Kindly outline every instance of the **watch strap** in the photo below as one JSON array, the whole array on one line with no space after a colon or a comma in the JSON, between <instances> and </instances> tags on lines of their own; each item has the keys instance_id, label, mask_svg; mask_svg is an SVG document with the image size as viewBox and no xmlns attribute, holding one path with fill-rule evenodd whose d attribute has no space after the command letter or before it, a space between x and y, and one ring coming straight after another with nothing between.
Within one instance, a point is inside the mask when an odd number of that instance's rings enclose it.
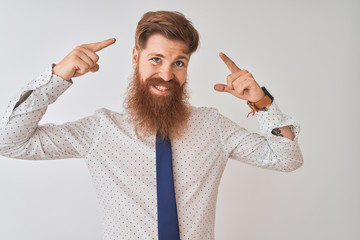
<instances>
[{"instance_id":1,"label":"watch strap","mask_svg":"<svg viewBox=\"0 0 360 240\"><path fill-rule=\"evenodd\" d=\"M263 98L256 102L252 102L248 101L247 103L250 108L254 111L257 112L263 110L267 110L266 107L271 104L274 98L272 96L266 89L265 87L262 87L263 92L264 90L265 96Z\"/></svg>"}]
</instances>

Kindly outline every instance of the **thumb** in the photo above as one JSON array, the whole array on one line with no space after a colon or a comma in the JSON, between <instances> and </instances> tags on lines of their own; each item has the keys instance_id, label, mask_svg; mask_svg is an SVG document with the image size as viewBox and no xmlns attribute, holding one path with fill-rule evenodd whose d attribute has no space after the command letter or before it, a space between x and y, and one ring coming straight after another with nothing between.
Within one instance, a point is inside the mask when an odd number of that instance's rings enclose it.
<instances>
[{"instance_id":1,"label":"thumb","mask_svg":"<svg viewBox=\"0 0 360 240\"><path fill-rule=\"evenodd\" d=\"M89 71L93 72L97 72L99 70L99 66L97 63L96 65L89 69Z\"/></svg>"},{"instance_id":2,"label":"thumb","mask_svg":"<svg viewBox=\"0 0 360 240\"><path fill-rule=\"evenodd\" d=\"M229 89L227 85L223 84L215 84L214 87L215 90L221 92L229 92Z\"/></svg>"}]
</instances>

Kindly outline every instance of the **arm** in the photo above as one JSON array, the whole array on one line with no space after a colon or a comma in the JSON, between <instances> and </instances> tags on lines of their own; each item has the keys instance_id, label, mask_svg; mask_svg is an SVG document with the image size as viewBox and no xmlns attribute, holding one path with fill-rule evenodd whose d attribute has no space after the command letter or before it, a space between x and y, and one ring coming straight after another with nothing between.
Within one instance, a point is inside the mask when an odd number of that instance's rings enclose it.
<instances>
[{"instance_id":1,"label":"arm","mask_svg":"<svg viewBox=\"0 0 360 240\"><path fill-rule=\"evenodd\" d=\"M231 158L246 162L250 164L266 168L283 171L292 171L300 167L303 163L302 155L297 141L297 137L299 133L299 125L290 117L282 113L275 102L273 102L266 106L265 111L258 111L256 115L259 122L262 135L248 132L229 120L223 117L221 122L224 143L229 152ZM220 56L231 72L227 77L227 84L215 84L214 89L221 92L227 92L239 98L250 102L255 103L264 98L265 94L259 85L248 71L242 70L229 58L224 54L220 52Z\"/></svg>"},{"instance_id":2,"label":"arm","mask_svg":"<svg viewBox=\"0 0 360 240\"><path fill-rule=\"evenodd\" d=\"M255 103L264 98L265 94L257 82L256 82L251 73L246 70L242 70L227 56L223 53L218 54L231 72L231 74L227 76L227 84L216 84L214 87L215 90L221 92L228 92L236 97L249 102ZM283 126L272 129L272 133L275 135L287 138L293 140L295 136L291 129L291 126ZM265 107L268 109L271 104Z\"/></svg>"},{"instance_id":3,"label":"arm","mask_svg":"<svg viewBox=\"0 0 360 240\"><path fill-rule=\"evenodd\" d=\"M63 92L71 86L70 82L66 81L55 75L51 74L51 68L30 83L22 90L20 95L24 96L24 93L32 92L24 101L17 101L20 97L16 97L9 105L7 113L3 118L0 128L0 154L7 157L32 160L41 159L77 158L85 155L92 143L96 132L97 121L96 117L85 118L76 122L60 125L48 124L40 126L38 124L45 112L49 104L53 103Z\"/></svg>"},{"instance_id":4,"label":"arm","mask_svg":"<svg viewBox=\"0 0 360 240\"><path fill-rule=\"evenodd\" d=\"M252 165L260 167L280 171L287 172L294 171L303 165L303 157L298 142L298 135L300 131L299 124L292 118L282 113L278 107L276 102L273 102L267 111L259 112L255 115L259 123L261 134L256 133L252 133L241 127L237 124L220 114L220 130L225 148L228 153L230 158ZM275 128L280 128L283 126L291 126L294 136L293 140L283 137L274 135L270 132Z\"/></svg>"},{"instance_id":5,"label":"arm","mask_svg":"<svg viewBox=\"0 0 360 240\"><path fill-rule=\"evenodd\" d=\"M50 68L26 86L17 97L12 100L0 124L0 154L9 157L25 159L49 159L62 158L81 157L85 154L91 143L96 131L97 121L96 117L89 117L73 123L69 123L61 125L48 124L43 126L38 126L39 122L46 111L48 105L54 102L72 83L71 77L80 76L90 71L94 72L99 69L97 62L99 57L94 53L114 43L116 39L110 39L98 43L86 44L77 47L58 64Z\"/></svg>"}]
</instances>

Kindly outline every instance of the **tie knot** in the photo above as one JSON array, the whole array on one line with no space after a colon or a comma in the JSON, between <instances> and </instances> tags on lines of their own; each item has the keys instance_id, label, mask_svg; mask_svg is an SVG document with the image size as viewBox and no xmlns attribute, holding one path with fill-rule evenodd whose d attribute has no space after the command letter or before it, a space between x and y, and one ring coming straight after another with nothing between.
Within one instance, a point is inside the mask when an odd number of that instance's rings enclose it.
<instances>
[{"instance_id":1,"label":"tie knot","mask_svg":"<svg viewBox=\"0 0 360 240\"><path fill-rule=\"evenodd\" d=\"M158 132L156 136L156 141L159 142L170 142L170 140L168 136L163 137L165 136L163 136Z\"/></svg>"}]
</instances>

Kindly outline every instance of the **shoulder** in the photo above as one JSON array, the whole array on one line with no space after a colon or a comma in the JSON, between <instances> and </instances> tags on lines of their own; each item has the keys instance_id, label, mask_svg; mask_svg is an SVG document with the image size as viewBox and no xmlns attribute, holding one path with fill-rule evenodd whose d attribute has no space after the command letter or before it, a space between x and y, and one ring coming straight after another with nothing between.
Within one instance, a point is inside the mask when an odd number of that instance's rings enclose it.
<instances>
[{"instance_id":1,"label":"shoulder","mask_svg":"<svg viewBox=\"0 0 360 240\"><path fill-rule=\"evenodd\" d=\"M118 112L105 108L99 108L101 109L97 109L94 114L98 116L120 116L127 115L123 112Z\"/></svg>"},{"instance_id":2,"label":"shoulder","mask_svg":"<svg viewBox=\"0 0 360 240\"><path fill-rule=\"evenodd\" d=\"M216 108L212 107L197 107L193 106L192 105L191 110L192 115L215 115L219 114L218 110Z\"/></svg>"},{"instance_id":3,"label":"shoulder","mask_svg":"<svg viewBox=\"0 0 360 240\"><path fill-rule=\"evenodd\" d=\"M124 112L119 112L113 111L109 109L105 108L101 108L97 110L96 110L94 114L100 121L105 121L120 122L124 122L128 120L128 115Z\"/></svg>"},{"instance_id":4,"label":"shoulder","mask_svg":"<svg viewBox=\"0 0 360 240\"><path fill-rule=\"evenodd\" d=\"M191 122L201 123L214 122L218 121L219 116L219 112L216 108L210 107L193 107L192 105L191 114L191 118L190 116Z\"/></svg>"}]
</instances>

